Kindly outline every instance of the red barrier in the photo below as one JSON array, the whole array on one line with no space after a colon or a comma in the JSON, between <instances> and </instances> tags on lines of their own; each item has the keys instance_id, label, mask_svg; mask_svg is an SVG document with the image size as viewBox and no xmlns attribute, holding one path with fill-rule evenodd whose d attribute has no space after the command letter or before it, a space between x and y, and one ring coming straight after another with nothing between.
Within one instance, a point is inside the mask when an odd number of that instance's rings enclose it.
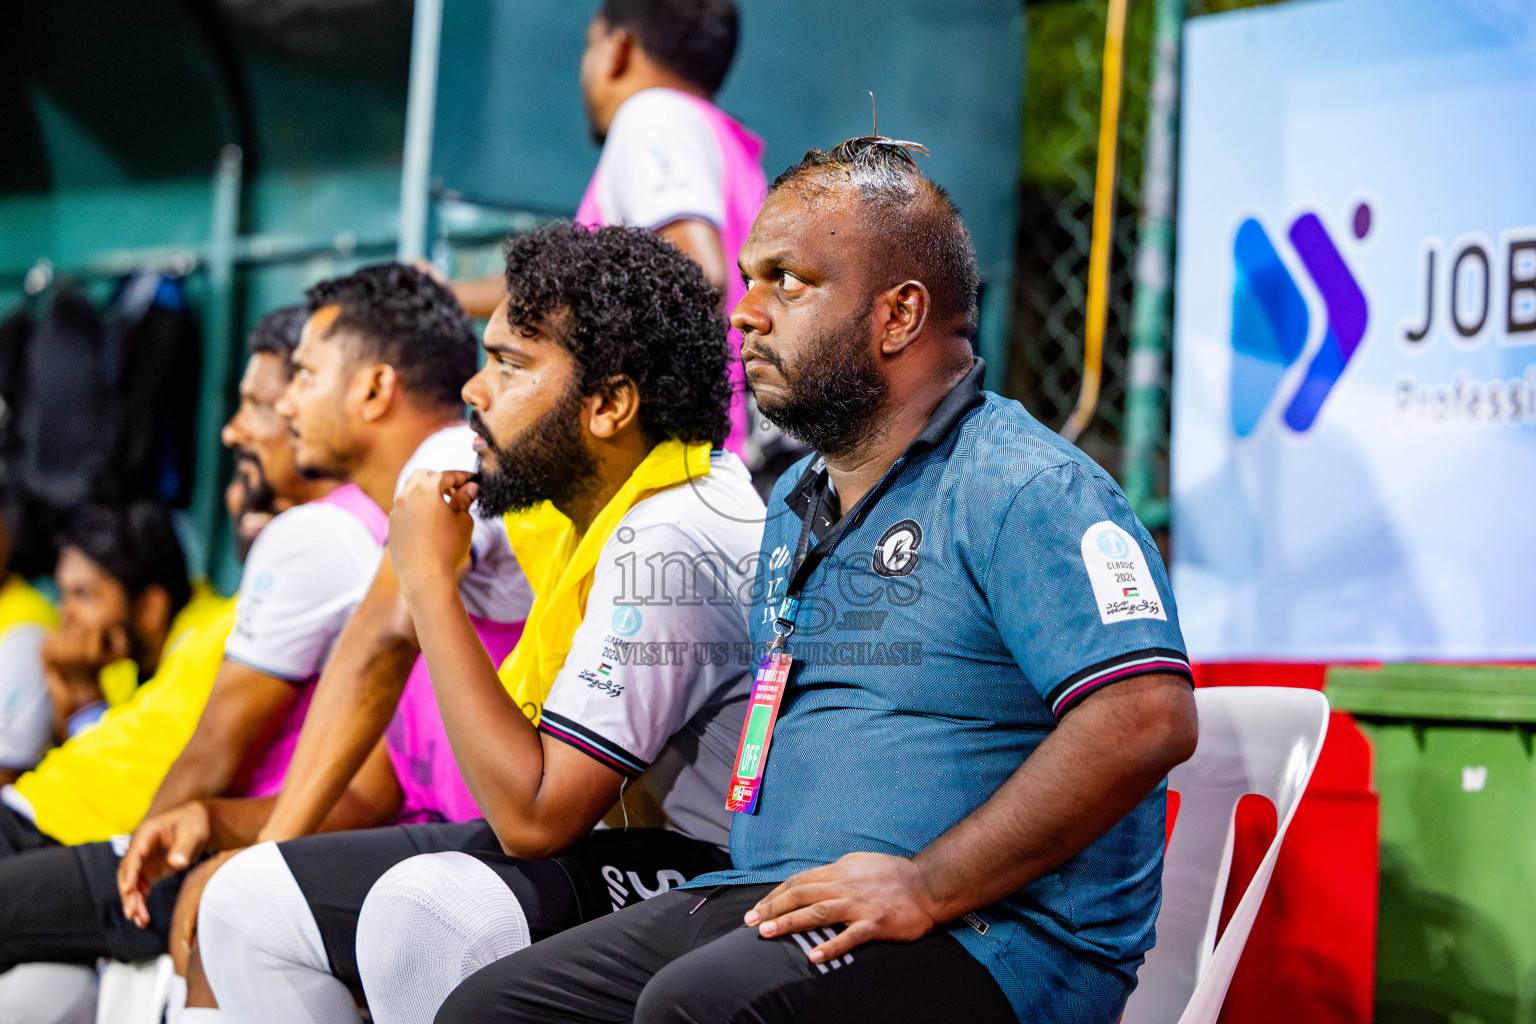
<instances>
[{"instance_id":1,"label":"red barrier","mask_svg":"<svg viewBox=\"0 0 1536 1024\"><path fill-rule=\"evenodd\" d=\"M1379 808L1371 786L1371 746L1348 714L1335 711L1317 768L1292 822L1265 899L1231 986L1222 1015L1222 1024L1369 1024L1373 1018L1378 879ZM1275 832L1274 808L1261 798L1248 798L1239 806L1233 864L1223 916L1223 927ZM1284 664L1214 664L1195 667L1197 685L1278 685L1322 689L1325 666Z\"/></svg>"}]
</instances>

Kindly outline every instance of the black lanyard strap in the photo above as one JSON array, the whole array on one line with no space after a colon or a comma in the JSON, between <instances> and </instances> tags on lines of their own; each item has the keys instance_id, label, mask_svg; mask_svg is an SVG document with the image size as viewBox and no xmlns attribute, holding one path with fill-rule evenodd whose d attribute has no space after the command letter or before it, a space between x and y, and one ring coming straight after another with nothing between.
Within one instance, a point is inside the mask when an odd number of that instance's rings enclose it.
<instances>
[{"instance_id":1,"label":"black lanyard strap","mask_svg":"<svg viewBox=\"0 0 1536 1024\"><path fill-rule=\"evenodd\" d=\"M833 549L848 527L859 520L887 488L887 484L905 461L904 457L896 462L876 486L868 491L853 508L839 518L830 531L815 546L811 546L814 524L828 485L828 472L821 462L816 484L809 496L809 501L802 515L802 525L784 599L780 603L774 623L777 643L793 634L795 618L800 604L799 597L810 576Z\"/></svg>"},{"instance_id":2,"label":"black lanyard strap","mask_svg":"<svg viewBox=\"0 0 1536 1024\"><path fill-rule=\"evenodd\" d=\"M970 411L984 404L985 396L982 388L985 372L985 362L975 358L969 371L947 394L934 411L924 429L851 511L842 516L825 537L813 548L811 544L814 523L829 481L824 457L818 456L811 464L791 495L807 489L808 505L802 515L802 525L785 595L780 604L774 623L777 645L793 633L800 595L810 575L830 553L847 528L861 521L892 484L901 470L912 458L941 444ZM807 488L807 482L814 475L816 486Z\"/></svg>"}]
</instances>

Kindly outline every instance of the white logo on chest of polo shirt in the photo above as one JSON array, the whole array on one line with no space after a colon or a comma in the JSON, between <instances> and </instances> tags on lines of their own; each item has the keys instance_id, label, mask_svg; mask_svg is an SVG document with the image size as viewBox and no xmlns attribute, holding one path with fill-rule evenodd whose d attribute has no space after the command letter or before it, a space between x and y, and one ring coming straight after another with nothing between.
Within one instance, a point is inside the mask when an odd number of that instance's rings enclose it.
<instances>
[{"instance_id":1,"label":"white logo on chest of polo shirt","mask_svg":"<svg viewBox=\"0 0 1536 1024\"><path fill-rule=\"evenodd\" d=\"M876 544L873 555L873 569L880 576L892 577L908 575L915 569L920 560L918 552L923 536L922 528L912 519L904 519L887 529Z\"/></svg>"}]
</instances>

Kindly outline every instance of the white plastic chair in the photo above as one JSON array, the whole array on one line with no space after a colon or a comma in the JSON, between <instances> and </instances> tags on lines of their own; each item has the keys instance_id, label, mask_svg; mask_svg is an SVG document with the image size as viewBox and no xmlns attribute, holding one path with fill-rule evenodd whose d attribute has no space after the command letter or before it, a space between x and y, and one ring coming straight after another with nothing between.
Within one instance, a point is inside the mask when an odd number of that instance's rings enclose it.
<instances>
[{"instance_id":1,"label":"white plastic chair","mask_svg":"<svg viewBox=\"0 0 1536 1024\"><path fill-rule=\"evenodd\" d=\"M174 969L170 955L162 955L153 960L136 963L128 963L106 960L100 961L96 1024L160 1024L167 1006Z\"/></svg>"},{"instance_id":2,"label":"white plastic chair","mask_svg":"<svg viewBox=\"0 0 1536 1024\"><path fill-rule=\"evenodd\" d=\"M1193 757L1170 774L1168 788L1179 793L1180 802L1164 864L1162 906L1156 922L1157 940L1139 971L1139 982L1125 1009L1121 1024L1215 1024L1269 882L1286 832L1313 771L1327 731L1329 706L1321 693L1305 689L1232 686L1196 690L1200 737ZM1276 810L1277 832L1217 944L1215 940L1233 854L1236 807L1241 796L1253 793L1271 800Z\"/></svg>"}]
</instances>

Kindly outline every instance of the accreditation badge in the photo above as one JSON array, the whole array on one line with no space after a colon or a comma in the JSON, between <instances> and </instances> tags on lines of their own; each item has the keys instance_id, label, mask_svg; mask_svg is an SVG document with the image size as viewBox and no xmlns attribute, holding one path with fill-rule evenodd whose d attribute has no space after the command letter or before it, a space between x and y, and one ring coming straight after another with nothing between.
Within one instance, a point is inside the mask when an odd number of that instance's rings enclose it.
<instances>
[{"instance_id":1,"label":"accreditation badge","mask_svg":"<svg viewBox=\"0 0 1536 1024\"><path fill-rule=\"evenodd\" d=\"M750 814L755 812L760 787L762 770L767 757L774 727L793 660L791 656L776 645L761 660L755 673L752 693L747 710L726 803L727 810Z\"/></svg>"}]
</instances>

